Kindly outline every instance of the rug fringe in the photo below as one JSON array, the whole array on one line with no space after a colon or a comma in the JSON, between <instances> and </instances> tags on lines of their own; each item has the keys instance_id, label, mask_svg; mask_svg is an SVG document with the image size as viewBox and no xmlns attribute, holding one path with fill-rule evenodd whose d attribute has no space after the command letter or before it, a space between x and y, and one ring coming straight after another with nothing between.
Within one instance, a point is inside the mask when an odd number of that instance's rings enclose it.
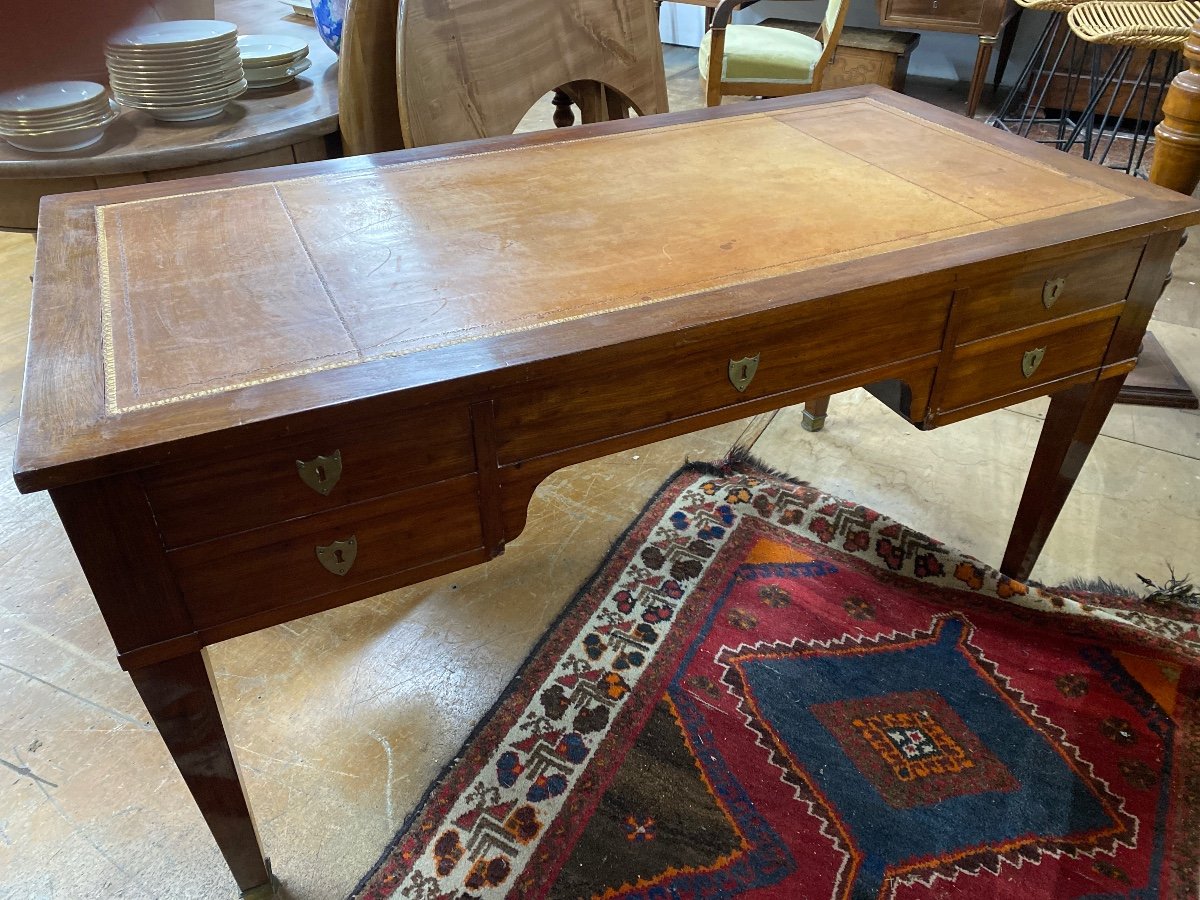
<instances>
[{"instance_id":1,"label":"rug fringe","mask_svg":"<svg viewBox=\"0 0 1200 900\"><path fill-rule=\"evenodd\" d=\"M714 462L689 461L676 473L692 472L717 476L726 476L736 471L742 471L746 469L754 469L757 473L800 486L811 486L808 481L800 479L788 472L767 464L753 454L746 448L736 447L722 459Z\"/></svg>"},{"instance_id":2,"label":"rug fringe","mask_svg":"<svg viewBox=\"0 0 1200 900\"><path fill-rule=\"evenodd\" d=\"M1137 591L1122 584L1098 577L1094 578L1074 577L1066 581L1048 588L1051 592L1061 592L1065 593L1080 592L1102 594L1135 599L1139 599L1140 595Z\"/></svg>"}]
</instances>

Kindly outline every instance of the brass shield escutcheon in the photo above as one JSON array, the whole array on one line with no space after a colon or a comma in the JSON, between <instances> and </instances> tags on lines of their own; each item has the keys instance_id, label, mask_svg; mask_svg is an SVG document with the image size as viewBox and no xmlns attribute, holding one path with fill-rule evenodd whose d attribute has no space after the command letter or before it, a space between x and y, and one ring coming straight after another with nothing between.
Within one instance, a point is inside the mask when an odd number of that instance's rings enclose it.
<instances>
[{"instance_id":1,"label":"brass shield escutcheon","mask_svg":"<svg viewBox=\"0 0 1200 900\"><path fill-rule=\"evenodd\" d=\"M350 569L355 561L357 553L357 544L355 535L343 540L335 541L329 545L316 547L316 555L321 564L330 572L339 576L345 575Z\"/></svg>"},{"instance_id":2,"label":"brass shield escutcheon","mask_svg":"<svg viewBox=\"0 0 1200 900\"><path fill-rule=\"evenodd\" d=\"M342 462L340 450L335 450L332 454L319 456L309 461L296 460L298 473L303 482L315 491L324 496L330 493L338 481L342 472Z\"/></svg>"},{"instance_id":3,"label":"brass shield escutcheon","mask_svg":"<svg viewBox=\"0 0 1200 900\"><path fill-rule=\"evenodd\" d=\"M730 359L728 373L730 381L737 391L744 392L755 376L760 360L760 353L754 356L736 360Z\"/></svg>"},{"instance_id":4,"label":"brass shield escutcheon","mask_svg":"<svg viewBox=\"0 0 1200 900\"><path fill-rule=\"evenodd\" d=\"M1043 347L1026 351L1023 356L1021 368L1024 375L1027 378L1031 377L1037 370L1044 358L1047 349Z\"/></svg>"},{"instance_id":5,"label":"brass shield escutcheon","mask_svg":"<svg viewBox=\"0 0 1200 900\"><path fill-rule=\"evenodd\" d=\"M1043 304L1046 309L1050 309L1060 297L1065 286L1066 280L1066 276L1063 276L1046 281L1043 288L1042 299Z\"/></svg>"}]
</instances>

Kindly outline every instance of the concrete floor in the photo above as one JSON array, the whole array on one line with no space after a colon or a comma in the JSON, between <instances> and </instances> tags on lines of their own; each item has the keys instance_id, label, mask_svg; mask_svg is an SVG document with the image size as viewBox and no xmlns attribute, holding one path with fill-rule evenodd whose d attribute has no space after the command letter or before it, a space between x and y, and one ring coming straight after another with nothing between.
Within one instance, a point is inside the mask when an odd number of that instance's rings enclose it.
<instances>
[{"instance_id":1,"label":"concrete floor","mask_svg":"<svg viewBox=\"0 0 1200 900\"><path fill-rule=\"evenodd\" d=\"M715 459L725 454L744 426L736 423L562 471L543 485L532 502L528 528L503 557L487 565L218 645L210 651L264 842L289 898L319 900L344 896L370 867L393 833L514 672L532 645L660 482L685 459ZM7 477L0 482L0 898L234 898L237 891L128 678L114 662L114 650L46 495L19 496ZM1045 405L1036 401L922 435L859 392L834 398L828 428L816 436L800 430L798 409L782 412L754 448L765 462L891 515L993 563L998 561ZM1163 578L1167 564L1200 575L1200 414L1123 406L1113 412L1034 574L1046 584L1085 575L1136 585L1135 571ZM33 249L32 235L0 233L0 455L10 459L16 433ZM1200 384L1200 240L1184 249L1152 329L1196 386ZM693 51L667 50L673 110L699 105ZM912 92L961 110L964 88L913 84Z\"/></svg>"}]
</instances>

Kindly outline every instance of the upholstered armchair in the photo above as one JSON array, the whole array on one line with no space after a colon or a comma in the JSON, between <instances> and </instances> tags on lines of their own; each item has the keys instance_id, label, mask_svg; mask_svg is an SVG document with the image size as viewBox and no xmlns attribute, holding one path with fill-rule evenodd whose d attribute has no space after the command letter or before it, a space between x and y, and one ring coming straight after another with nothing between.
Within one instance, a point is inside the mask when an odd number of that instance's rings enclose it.
<instances>
[{"instance_id":1,"label":"upholstered armchair","mask_svg":"<svg viewBox=\"0 0 1200 900\"><path fill-rule=\"evenodd\" d=\"M822 74L834 55L850 0L830 0L815 38L787 30L768 26L730 24L730 17L741 0L724 0L716 9L711 27L702 40L699 51L699 68L708 106L718 106L725 95L774 97L812 92L820 89Z\"/></svg>"}]
</instances>

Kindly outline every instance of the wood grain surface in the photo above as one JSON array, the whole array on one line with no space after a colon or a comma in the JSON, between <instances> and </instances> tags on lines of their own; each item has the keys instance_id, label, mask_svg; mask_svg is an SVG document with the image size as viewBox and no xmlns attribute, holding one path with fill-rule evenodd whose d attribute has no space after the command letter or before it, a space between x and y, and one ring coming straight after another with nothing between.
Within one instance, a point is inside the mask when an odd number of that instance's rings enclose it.
<instances>
[{"instance_id":1,"label":"wood grain surface","mask_svg":"<svg viewBox=\"0 0 1200 900\"><path fill-rule=\"evenodd\" d=\"M596 82L616 90L641 116L667 112L667 95L655 8L652 0L575 0L569 3L546 0L417 0L400 4L396 41L398 97L401 128L407 146L423 146L512 133L531 106L548 92L575 82Z\"/></svg>"},{"instance_id":2,"label":"wood grain surface","mask_svg":"<svg viewBox=\"0 0 1200 900\"><path fill-rule=\"evenodd\" d=\"M539 134L163 186L137 186L56 202L48 207L56 240L40 248L31 362L17 471L28 489L166 458L173 443L391 389L426 387L409 398L420 405L445 395L445 381L656 332L667 321L684 328L736 315L771 277L770 303L889 281L929 271L933 244L940 267L1063 245L1086 251L1087 237L1127 228L1132 241L1160 216L1188 216L1190 201L955 119L913 115L923 104L864 88L743 110L577 128L569 141ZM666 150L688 164L664 171L656 165ZM35 349L65 342L73 351L55 356ZM208 339L214 330L231 336L217 345Z\"/></svg>"}]
</instances>

